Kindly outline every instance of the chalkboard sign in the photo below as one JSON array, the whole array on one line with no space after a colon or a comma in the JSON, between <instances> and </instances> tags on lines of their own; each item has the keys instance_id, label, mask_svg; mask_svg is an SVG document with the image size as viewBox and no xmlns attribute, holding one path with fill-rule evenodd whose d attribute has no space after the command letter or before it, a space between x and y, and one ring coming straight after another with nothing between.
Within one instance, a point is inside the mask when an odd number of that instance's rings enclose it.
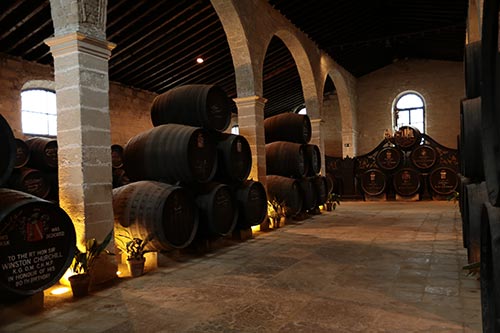
<instances>
[{"instance_id":1,"label":"chalkboard sign","mask_svg":"<svg viewBox=\"0 0 500 333\"><path fill-rule=\"evenodd\" d=\"M457 174L453 169L446 167L440 167L433 170L430 174L430 183L431 187L437 194L444 195L450 195L455 191L458 186L458 178Z\"/></svg>"},{"instance_id":2,"label":"chalkboard sign","mask_svg":"<svg viewBox=\"0 0 500 333\"><path fill-rule=\"evenodd\" d=\"M376 196L381 194L385 191L386 185L386 177L384 173L377 169L371 169L364 172L361 177L361 184L363 191L367 194L372 196Z\"/></svg>"},{"instance_id":3,"label":"chalkboard sign","mask_svg":"<svg viewBox=\"0 0 500 333\"><path fill-rule=\"evenodd\" d=\"M408 168L404 168L395 173L393 177L394 188L397 194L404 196L411 196L417 193L420 187L420 175L416 170Z\"/></svg>"},{"instance_id":4,"label":"chalkboard sign","mask_svg":"<svg viewBox=\"0 0 500 333\"><path fill-rule=\"evenodd\" d=\"M396 169L399 165L401 161L402 157L401 151L395 148L391 147L387 147L380 150L376 157L377 165L378 163L379 167L385 170L392 170Z\"/></svg>"},{"instance_id":5,"label":"chalkboard sign","mask_svg":"<svg viewBox=\"0 0 500 333\"><path fill-rule=\"evenodd\" d=\"M419 169L424 170L430 169L435 164L437 159L437 155L436 150L432 147L428 145L422 145L415 148L411 153L410 158L414 166Z\"/></svg>"},{"instance_id":6,"label":"chalkboard sign","mask_svg":"<svg viewBox=\"0 0 500 333\"><path fill-rule=\"evenodd\" d=\"M62 276L70 265L74 256L76 241L75 229L69 216L59 207L52 203L22 192L8 189L0 189L0 294L13 295L31 295L48 288L57 282Z\"/></svg>"}]
</instances>

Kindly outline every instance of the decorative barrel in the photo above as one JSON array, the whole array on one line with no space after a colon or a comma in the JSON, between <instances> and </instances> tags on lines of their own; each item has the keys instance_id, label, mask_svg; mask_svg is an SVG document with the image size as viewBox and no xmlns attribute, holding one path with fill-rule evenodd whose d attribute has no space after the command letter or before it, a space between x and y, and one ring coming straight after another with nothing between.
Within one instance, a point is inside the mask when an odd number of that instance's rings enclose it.
<instances>
[{"instance_id":1,"label":"decorative barrel","mask_svg":"<svg viewBox=\"0 0 500 333\"><path fill-rule=\"evenodd\" d=\"M267 175L266 178L267 192L268 196L268 200L275 200L281 203L284 203L286 207L285 211L287 216L292 216L298 214L302 209L303 201L300 186L296 179L275 175Z\"/></svg>"},{"instance_id":2,"label":"decorative barrel","mask_svg":"<svg viewBox=\"0 0 500 333\"><path fill-rule=\"evenodd\" d=\"M125 171L123 168L113 168L112 173L112 184L113 188L115 188L126 185L130 183L130 180Z\"/></svg>"},{"instance_id":3,"label":"decorative barrel","mask_svg":"<svg viewBox=\"0 0 500 333\"><path fill-rule=\"evenodd\" d=\"M9 181L9 187L20 191L25 192L40 198L45 199L49 196L51 189L51 185L49 179L44 172L36 169L28 168L24 167L13 172Z\"/></svg>"},{"instance_id":4,"label":"decorative barrel","mask_svg":"<svg viewBox=\"0 0 500 333\"><path fill-rule=\"evenodd\" d=\"M317 205L322 205L327 201L329 192L328 189L328 184L327 177L323 176L313 176L312 179L313 186L315 190L316 194L316 197Z\"/></svg>"},{"instance_id":5,"label":"decorative barrel","mask_svg":"<svg viewBox=\"0 0 500 333\"><path fill-rule=\"evenodd\" d=\"M57 140L43 137L35 137L25 140L26 144L30 147L30 157L29 166L37 169L49 171L57 170L58 164L58 156L57 152L58 148Z\"/></svg>"},{"instance_id":6,"label":"decorative barrel","mask_svg":"<svg viewBox=\"0 0 500 333\"><path fill-rule=\"evenodd\" d=\"M156 97L153 102L151 108L151 118L154 126L172 123L200 127L222 131L226 130L229 125L231 117L230 100L224 90L218 86L212 85L186 85L174 88Z\"/></svg>"},{"instance_id":7,"label":"decorative barrel","mask_svg":"<svg viewBox=\"0 0 500 333\"><path fill-rule=\"evenodd\" d=\"M28 145L22 140L17 138L15 139L16 149L16 155L14 168L18 169L26 166L29 161L30 157L30 149Z\"/></svg>"},{"instance_id":8,"label":"decorative barrel","mask_svg":"<svg viewBox=\"0 0 500 333\"><path fill-rule=\"evenodd\" d=\"M386 189L386 183L387 181L386 176L383 172L378 169L371 169L364 172L361 176L361 186L365 194L372 196L377 196L383 193Z\"/></svg>"},{"instance_id":9,"label":"decorative barrel","mask_svg":"<svg viewBox=\"0 0 500 333\"><path fill-rule=\"evenodd\" d=\"M5 119L1 114L0 116L0 157L0 186L6 183L10 176L14 167L16 158L16 144L14 135L11 128Z\"/></svg>"},{"instance_id":10,"label":"decorative barrel","mask_svg":"<svg viewBox=\"0 0 500 333\"><path fill-rule=\"evenodd\" d=\"M19 191L2 188L0 192L0 289L3 295L8 295L12 297L32 295L48 288L57 283L72 263L76 246L76 238L74 226L68 215L58 206L47 201Z\"/></svg>"},{"instance_id":11,"label":"decorative barrel","mask_svg":"<svg viewBox=\"0 0 500 333\"><path fill-rule=\"evenodd\" d=\"M237 227L241 229L246 229L262 223L267 215L267 196L266 191L262 183L251 180L247 180L236 188L235 192L239 210Z\"/></svg>"},{"instance_id":12,"label":"decorative barrel","mask_svg":"<svg viewBox=\"0 0 500 333\"><path fill-rule=\"evenodd\" d=\"M311 138L312 131L310 119L307 115L302 115L294 113L283 113L268 118L264 120L265 138L265 142L269 143L277 141L285 141L305 144L309 142Z\"/></svg>"},{"instance_id":13,"label":"decorative barrel","mask_svg":"<svg viewBox=\"0 0 500 333\"><path fill-rule=\"evenodd\" d=\"M418 171L414 169L408 168L404 168L397 171L393 176L393 183L395 192L401 196L412 196L419 192L420 186L420 175Z\"/></svg>"},{"instance_id":14,"label":"decorative barrel","mask_svg":"<svg viewBox=\"0 0 500 333\"><path fill-rule=\"evenodd\" d=\"M376 157L376 163L381 169L389 171L394 170L400 166L402 159L402 152L398 149L394 147L385 147L379 151Z\"/></svg>"},{"instance_id":15,"label":"decorative barrel","mask_svg":"<svg viewBox=\"0 0 500 333\"><path fill-rule=\"evenodd\" d=\"M467 204L466 209L463 214L465 215L465 231L467 235L467 242L466 244L468 260L470 264L480 261L481 231L481 217L483 205L484 202L488 201L486 186L485 182L477 184L472 183L466 186L463 195L465 198Z\"/></svg>"},{"instance_id":16,"label":"decorative barrel","mask_svg":"<svg viewBox=\"0 0 500 333\"><path fill-rule=\"evenodd\" d=\"M448 167L439 167L430 172L429 178L431 187L434 192L440 195L451 195L457 189L459 181L458 175L457 175L456 171Z\"/></svg>"},{"instance_id":17,"label":"decorative barrel","mask_svg":"<svg viewBox=\"0 0 500 333\"><path fill-rule=\"evenodd\" d=\"M483 332L493 333L500 332L500 263L498 258L500 239L500 208L492 206L489 202L485 202L483 206L481 222L480 275L481 292L482 314L482 324Z\"/></svg>"},{"instance_id":18,"label":"decorative barrel","mask_svg":"<svg viewBox=\"0 0 500 333\"><path fill-rule=\"evenodd\" d=\"M143 239L151 239L146 248L155 251L168 250L174 248L183 248L189 245L195 237L198 227L198 212L193 198L188 191L181 187L153 181L138 181L113 190L113 207L115 223L127 228L133 237Z\"/></svg>"},{"instance_id":19,"label":"decorative barrel","mask_svg":"<svg viewBox=\"0 0 500 333\"><path fill-rule=\"evenodd\" d=\"M481 68L481 41L476 41L465 45L464 60L465 84L465 89L467 98L475 98L480 96Z\"/></svg>"},{"instance_id":20,"label":"decorative barrel","mask_svg":"<svg viewBox=\"0 0 500 333\"><path fill-rule=\"evenodd\" d=\"M129 140L124 149L124 169L131 180L156 180L174 183L178 181L185 182L206 182L211 181L216 172L217 156L216 146L208 131L204 129L175 124L168 124L159 126L138 135Z\"/></svg>"},{"instance_id":21,"label":"decorative barrel","mask_svg":"<svg viewBox=\"0 0 500 333\"><path fill-rule=\"evenodd\" d=\"M304 145L301 144L283 141L278 141L272 143L266 144L266 166L268 175L279 175L287 177L295 177L299 178L304 177L307 173L307 165L305 159Z\"/></svg>"},{"instance_id":22,"label":"decorative barrel","mask_svg":"<svg viewBox=\"0 0 500 333\"><path fill-rule=\"evenodd\" d=\"M423 171L431 169L435 164L438 158L438 155L436 151L432 146L426 145L420 145L413 149L410 155L410 159L413 165L418 169Z\"/></svg>"},{"instance_id":23,"label":"decorative barrel","mask_svg":"<svg viewBox=\"0 0 500 333\"><path fill-rule=\"evenodd\" d=\"M113 168L122 168L123 166L123 155L124 149L121 145L115 144L114 143L111 147L112 167Z\"/></svg>"},{"instance_id":24,"label":"decorative barrel","mask_svg":"<svg viewBox=\"0 0 500 333\"><path fill-rule=\"evenodd\" d=\"M394 133L394 140L397 146L404 150L409 150L421 143L422 136L420 132L417 128L410 126L403 126L399 128L399 130Z\"/></svg>"},{"instance_id":25,"label":"decorative barrel","mask_svg":"<svg viewBox=\"0 0 500 333\"><path fill-rule=\"evenodd\" d=\"M306 211L314 209L317 205L317 201L316 192L312 179L308 177L304 178L302 178L297 180L301 190L302 196L302 211Z\"/></svg>"},{"instance_id":26,"label":"decorative barrel","mask_svg":"<svg viewBox=\"0 0 500 333\"><path fill-rule=\"evenodd\" d=\"M474 99L465 99L461 101L460 119L461 133L460 144L461 142L460 151L461 156L460 161L461 171L463 175L469 178L474 182L480 182L485 180L481 140L481 96Z\"/></svg>"},{"instance_id":27,"label":"decorative barrel","mask_svg":"<svg viewBox=\"0 0 500 333\"><path fill-rule=\"evenodd\" d=\"M307 164L308 172L307 171L308 176L314 176L320 173L321 169L321 153L319 148L317 145L309 144L305 144L305 159Z\"/></svg>"},{"instance_id":28,"label":"decorative barrel","mask_svg":"<svg viewBox=\"0 0 500 333\"><path fill-rule=\"evenodd\" d=\"M250 174L252 163L252 153L248 142L244 136L225 133L212 133L212 134L217 142L217 154L218 158L216 175L214 179L220 182L227 183L241 182L247 179L248 175Z\"/></svg>"},{"instance_id":29,"label":"decorative barrel","mask_svg":"<svg viewBox=\"0 0 500 333\"><path fill-rule=\"evenodd\" d=\"M198 233L201 237L220 236L226 236L232 232L236 224L238 217L238 206L231 188L225 184L211 182L198 187L195 200L197 206L200 214L200 224Z\"/></svg>"}]
</instances>

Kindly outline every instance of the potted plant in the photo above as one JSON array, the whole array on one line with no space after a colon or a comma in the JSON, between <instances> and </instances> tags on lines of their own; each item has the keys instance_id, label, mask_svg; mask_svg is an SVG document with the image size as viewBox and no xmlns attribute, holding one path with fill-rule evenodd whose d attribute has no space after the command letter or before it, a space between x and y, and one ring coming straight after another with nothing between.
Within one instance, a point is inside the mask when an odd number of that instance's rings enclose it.
<instances>
[{"instance_id":1,"label":"potted plant","mask_svg":"<svg viewBox=\"0 0 500 333\"><path fill-rule=\"evenodd\" d=\"M272 200L268 201L268 216L270 220L272 228L279 228L280 224L282 218L285 217L286 207L284 202L280 202L274 198Z\"/></svg>"},{"instance_id":2,"label":"potted plant","mask_svg":"<svg viewBox=\"0 0 500 333\"><path fill-rule=\"evenodd\" d=\"M86 252L81 252L77 247L75 251L75 255L71 269L75 274L68 278L74 297L81 297L88 294L90 283L90 272L97 258L105 249L108 245L114 232L112 230L100 244L95 238L90 239L86 241Z\"/></svg>"},{"instance_id":3,"label":"potted plant","mask_svg":"<svg viewBox=\"0 0 500 333\"><path fill-rule=\"evenodd\" d=\"M148 244L152 237L148 236L145 240L135 237L132 237L126 228L120 228L120 232L118 233L116 238L117 242L117 246L121 251L127 255L127 266L131 276L134 277L141 276L144 272L145 259L144 255L149 252L153 252L150 250L146 250L145 248L147 244Z\"/></svg>"},{"instance_id":4,"label":"potted plant","mask_svg":"<svg viewBox=\"0 0 500 333\"><path fill-rule=\"evenodd\" d=\"M326 210L329 211L335 210L336 206L339 205L340 205L340 197L338 194L331 192L333 193L329 193L328 196L326 203L325 201Z\"/></svg>"}]
</instances>

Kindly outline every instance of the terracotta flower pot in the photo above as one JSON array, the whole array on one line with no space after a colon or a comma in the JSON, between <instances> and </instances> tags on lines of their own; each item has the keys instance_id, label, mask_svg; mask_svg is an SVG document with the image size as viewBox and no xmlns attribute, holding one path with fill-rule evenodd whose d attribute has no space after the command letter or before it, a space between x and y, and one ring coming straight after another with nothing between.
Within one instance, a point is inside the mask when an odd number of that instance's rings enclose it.
<instances>
[{"instance_id":1,"label":"terracotta flower pot","mask_svg":"<svg viewBox=\"0 0 500 333\"><path fill-rule=\"evenodd\" d=\"M144 271L145 258L141 258L143 259L127 259L127 265L131 276L133 277L137 277L143 275Z\"/></svg>"},{"instance_id":2,"label":"terracotta flower pot","mask_svg":"<svg viewBox=\"0 0 500 333\"><path fill-rule=\"evenodd\" d=\"M86 296L89 292L90 280L90 275L86 273L82 274L77 274L69 277L68 279L70 283L73 295L73 297L77 298Z\"/></svg>"}]
</instances>

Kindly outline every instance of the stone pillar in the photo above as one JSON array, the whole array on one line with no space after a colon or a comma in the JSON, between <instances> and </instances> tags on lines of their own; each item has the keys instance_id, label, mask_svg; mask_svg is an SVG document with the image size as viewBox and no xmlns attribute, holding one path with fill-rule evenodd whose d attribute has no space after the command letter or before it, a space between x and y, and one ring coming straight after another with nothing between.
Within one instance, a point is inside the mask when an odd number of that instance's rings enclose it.
<instances>
[{"instance_id":1,"label":"stone pillar","mask_svg":"<svg viewBox=\"0 0 500 333\"><path fill-rule=\"evenodd\" d=\"M357 134L358 133L351 129L349 130L342 130L342 142L343 146L342 149L342 153L344 158L348 156L352 158L352 157L356 156L357 150Z\"/></svg>"},{"instance_id":2,"label":"stone pillar","mask_svg":"<svg viewBox=\"0 0 500 333\"><path fill-rule=\"evenodd\" d=\"M246 138L250 145L252 153L252 167L250 177L261 182L265 187L266 183L266 165L265 142L264 119L264 107L267 100L264 98L257 96L249 96L234 99L238 109L238 117L239 133Z\"/></svg>"},{"instance_id":3,"label":"stone pillar","mask_svg":"<svg viewBox=\"0 0 500 333\"><path fill-rule=\"evenodd\" d=\"M310 119L311 122L312 132L310 143L318 146L320 150L321 154L321 174L324 175L326 174L325 153L324 137L323 134L322 128L324 123L322 119Z\"/></svg>"}]
</instances>

